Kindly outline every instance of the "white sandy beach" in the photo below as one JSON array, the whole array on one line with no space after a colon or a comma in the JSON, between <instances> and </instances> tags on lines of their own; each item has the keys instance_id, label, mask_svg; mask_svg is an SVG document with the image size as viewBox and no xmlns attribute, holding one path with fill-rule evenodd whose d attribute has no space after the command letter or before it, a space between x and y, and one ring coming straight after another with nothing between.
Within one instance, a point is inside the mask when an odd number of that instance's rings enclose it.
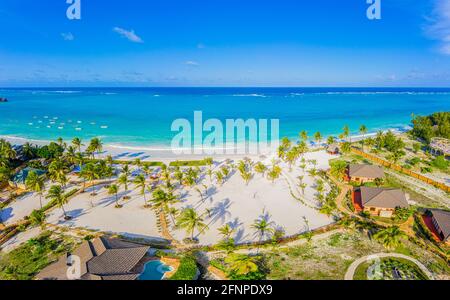
<instances>
[{"instance_id":1,"label":"white sandy beach","mask_svg":"<svg viewBox=\"0 0 450 300\"><path fill-rule=\"evenodd\" d=\"M256 173L247 187L238 173L231 174L221 187L215 183L211 184L204 174L198 186L201 190L205 184L208 188L207 195L202 202L199 194L195 189L183 188L175 190L181 197L181 202L175 206L179 209L190 207L195 207L199 213L204 213L204 219L210 229L197 236L202 244L216 244L221 238L217 229L227 223L236 229L236 242L241 243L256 241L260 238L251 226L257 218L264 217L269 221L273 228L282 228L287 236L304 232L307 228L304 218L308 220L309 228L313 229L327 225L333 222L332 218L325 216L312 207L316 205L314 184L315 180L307 172L303 172L297 165L292 172L288 172L288 166L281 164L284 171L282 176L273 184L267 179ZM56 207L47 215L47 223L74 228L84 228L99 231L120 234L135 238L160 239L161 235L157 227L157 220L155 212L150 209L143 208L143 198L131 183L126 193L122 186L119 196L129 195L131 199L125 201L121 200L122 209L115 208L115 197L107 194L107 190L101 185L95 188L99 193L95 196L91 196L89 191L74 197L64 206L66 211L73 219L69 221L64 221L62 210ZM34 194L28 194L11 203L4 211L3 216L7 224L15 222L28 215L35 209L39 208L38 196ZM334 157L323 151L318 151L305 154L305 160L317 159L317 168L328 169L328 160ZM304 175L304 182L308 185L304 195L294 186L298 175ZM185 231L173 228L172 233L177 240L183 240L187 235ZM217 161L214 168L219 168L225 161ZM292 193L303 200L301 202L291 196L290 184ZM263 163L270 164L271 159L267 158ZM147 201L152 197L147 192ZM312 168L310 163L307 169Z\"/></svg>"}]
</instances>

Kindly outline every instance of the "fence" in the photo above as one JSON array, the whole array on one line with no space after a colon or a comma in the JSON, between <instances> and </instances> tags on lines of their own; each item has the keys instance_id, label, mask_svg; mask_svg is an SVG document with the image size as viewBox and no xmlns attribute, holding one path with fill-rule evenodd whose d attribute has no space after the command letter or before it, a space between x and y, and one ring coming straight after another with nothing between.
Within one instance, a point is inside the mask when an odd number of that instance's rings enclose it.
<instances>
[{"instance_id":1,"label":"fence","mask_svg":"<svg viewBox=\"0 0 450 300\"><path fill-rule=\"evenodd\" d=\"M432 179L407 169L395 164L391 163L376 156L367 153L355 148L352 148L352 152L377 163L393 170L398 171L402 173L417 179L428 184L429 184L446 192L450 192L450 187L440 182L438 182Z\"/></svg>"}]
</instances>

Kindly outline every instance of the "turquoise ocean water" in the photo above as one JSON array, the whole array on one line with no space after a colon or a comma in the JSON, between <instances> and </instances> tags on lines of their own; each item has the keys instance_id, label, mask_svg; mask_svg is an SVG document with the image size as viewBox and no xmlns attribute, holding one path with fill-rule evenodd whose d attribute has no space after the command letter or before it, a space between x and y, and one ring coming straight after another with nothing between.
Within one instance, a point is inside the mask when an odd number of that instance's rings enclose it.
<instances>
[{"instance_id":1,"label":"turquoise ocean water","mask_svg":"<svg viewBox=\"0 0 450 300\"><path fill-rule=\"evenodd\" d=\"M53 140L59 137L70 139L76 136L86 139L96 136L101 137L106 144L153 147L168 147L172 138L177 133L171 131L171 125L174 119L183 118L193 120L193 111L203 111L203 119L214 118L222 120L230 118L280 119L280 136L296 137L301 129L312 133L319 131L325 136L339 134L345 124L349 125L353 133L357 135L360 124L364 124L373 132L381 129L400 128L410 125L411 113L425 115L437 111L450 111L450 89L408 89L302 88L93 88L11 89L1 88L0 97L7 97L9 102L0 104L0 135L20 137L41 140Z\"/></svg>"}]
</instances>

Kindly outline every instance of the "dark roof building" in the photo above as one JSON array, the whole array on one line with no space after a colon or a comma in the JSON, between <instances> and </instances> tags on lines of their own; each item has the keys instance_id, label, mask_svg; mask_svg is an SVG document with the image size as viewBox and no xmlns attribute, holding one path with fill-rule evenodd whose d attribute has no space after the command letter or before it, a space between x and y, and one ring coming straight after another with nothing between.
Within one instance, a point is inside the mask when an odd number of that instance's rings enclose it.
<instances>
[{"instance_id":1,"label":"dark roof building","mask_svg":"<svg viewBox=\"0 0 450 300\"><path fill-rule=\"evenodd\" d=\"M376 207L383 208L394 209L398 207L405 208L409 206L404 193L401 189L378 188L370 187L360 187L361 195L361 202L364 207Z\"/></svg>"},{"instance_id":2,"label":"dark roof building","mask_svg":"<svg viewBox=\"0 0 450 300\"><path fill-rule=\"evenodd\" d=\"M117 239L98 238L91 241L84 241L73 253L65 255L56 262L42 270L35 278L42 280L66 280L70 279L91 280L133 280L137 279L145 261L145 257L150 247L127 242ZM69 259L74 257L79 258L79 273L76 278L68 278L68 272L70 268L77 268L77 260Z\"/></svg>"},{"instance_id":3,"label":"dark roof building","mask_svg":"<svg viewBox=\"0 0 450 300\"><path fill-rule=\"evenodd\" d=\"M432 221L434 226L439 234L442 241L449 241L450 235L450 212L448 211L441 210L435 209L430 209L430 211L432 215Z\"/></svg>"},{"instance_id":4,"label":"dark roof building","mask_svg":"<svg viewBox=\"0 0 450 300\"><path fill-rule=\"evenodd\" d=\"M350 178L357 178L370 179L383 178L384 176L384 172L382 168L378 166L363 164L351 164L349 167L349 174Z\"/></svg>"}]
</instances>

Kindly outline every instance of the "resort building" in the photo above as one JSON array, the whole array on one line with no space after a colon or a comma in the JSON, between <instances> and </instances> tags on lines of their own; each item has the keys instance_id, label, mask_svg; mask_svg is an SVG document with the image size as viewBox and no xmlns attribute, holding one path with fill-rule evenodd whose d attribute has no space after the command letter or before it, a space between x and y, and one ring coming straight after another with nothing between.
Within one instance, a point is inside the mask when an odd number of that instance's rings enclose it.
<instances>
[{"instance_id":1,"label":"resort building","mask_svg":"<svg viewBox=\"0 0 450 300\"><path fill-rule=\"evenodd\" d=\"M444 138L436 137L431 139L430 146L429 145L432 154L437 156L441 156L442 155L446 157L450 156L450 140Z\"/></svg>"},{"instance_id":2,"label":"resort building","mask_svg":"<svg viewBox=\"0 0 450 300\"><path fill-rule=\"evenodd\" d=\"M428 210L429 222L424 218L425 223L429 227L430 231L438 237L439 241L445 242L450 244L450 211L447 211L435 209Z\"/></svg>"},{"instance_id":3,"label":"resort building","mask_svg":"<svg viewBox=\"0 0 450 300\"><path fill-rule=\"evenodd\" d=\"M326 150L329 154L336 155L340 153L340 145L337 143L333 143L329 145L328 145L326 149Z\"/></svg>"},{"instance_id":4,"label":"resort building","mask_svg":"<svg viewBox=\"0 0 450 300\"><path fill-rule=\"evenodd\" d=\"M384 172L382 168L378 166L363 164L351 164L348 168L348 175L347 180L349 181L356 182L362 184L369 182L373 182L375 179L380 178L380 179L384 178Z\"/></svg>"},{"instance_id":5,"label":"resort building","mask_svg":"<svg viewBox=\"0 0 450 300\"><path fill-rule=\"evenodd\" d=\"M30 172L34 172L40 176L45 174L46 172L45 170L41 170L32 168L25 168L21 170L9 181L9 185L14 188L17 188L22 190L26 190L26 180Z\"/></svg>"},{"instance_id":6,"label":"resort building","mask_svg":"<svg viewBox=\"0 0 450 300\"><path fill-rule=\"evenodd\" d=\"M354 206L357 211L364 211L370 213L371 215L384 217L388 218L392 216L396 209L397 208L405 208L409 207L409 205L405 194L402 190L398 189L381 188L371 187L360 187L353 192L353 202Z\"/></svg>"},{"instance_id":7,"label":"resort building","mask_svg":"<svg viewBox=\"0 0 450 300\"><path fill-rule=\"evenodd\" d=\"M56 262L42 270L35 278L39 280L67 280L71 279L86 280L136 280L142 272L145 264L148 260L146 255L150 247L123 241L118 239L97 238L91 241L85 241L72 253L63 256ZM70 278L68 277L69 272Z\"/></svg>"}]
</instances>

